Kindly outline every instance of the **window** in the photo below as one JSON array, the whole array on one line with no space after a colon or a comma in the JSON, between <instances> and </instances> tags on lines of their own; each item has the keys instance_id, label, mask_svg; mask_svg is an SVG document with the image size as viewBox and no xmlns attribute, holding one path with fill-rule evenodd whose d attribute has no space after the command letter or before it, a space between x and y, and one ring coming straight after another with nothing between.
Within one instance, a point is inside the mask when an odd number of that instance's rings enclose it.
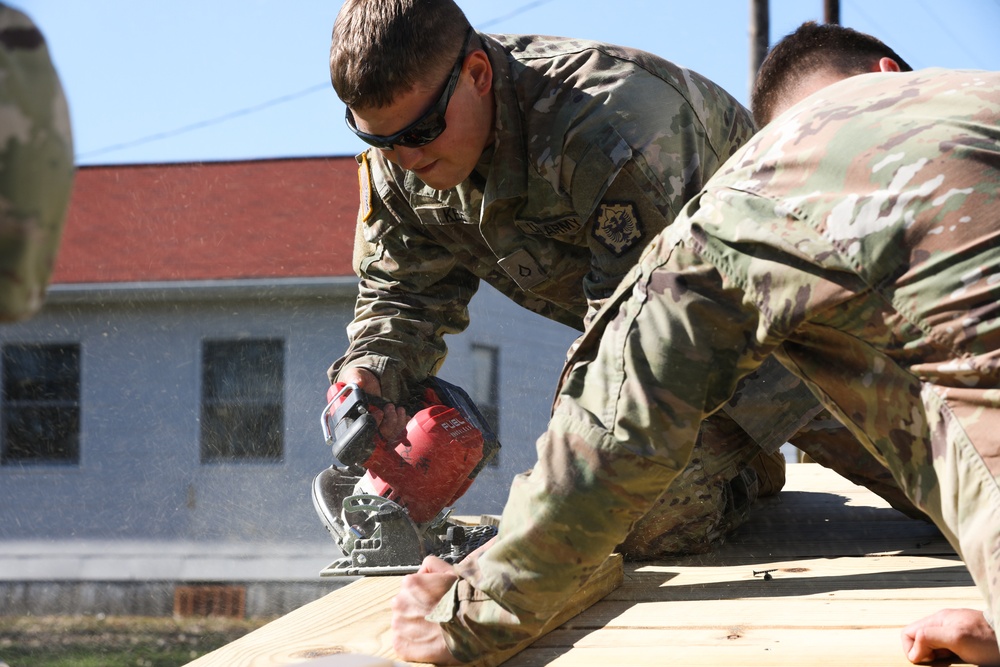
<instances>
[{"instance_id":1,"label":"window","mask_svg":"<svg viewBox=\"0 0 1000 667\"><path fill-rule=\"evenodd\" d=\"M499 348L495 346L472 344L471 353L473 368L473 383L468 393L498 438L500 437L499 422ZM489 465L498 466L500 461L500 451L490 461Z\"/></svg>"},{"instance_id":2,"label":"window","mask_svg":"<svg viewBox=\"0 0 1000 667\"><path fill-rule=\"evenodd\" d=\"M202 354L201 462L205 463L235 461L280 461L283 453L283 403L284 347L282 340L203 341Z\"/></svg>"},{"instance_id":3,"label":"window","mask_svg":"<svg viewBox=\"0 0 1000 667\"><path fill-rule=\"evenodd\" d=\"M3 440L0 452L0 464L51 463L79 464L80 403L80 348L78 344L57 345L53 344L12 344L3 346Z\"/></svg>"}]
</instances>

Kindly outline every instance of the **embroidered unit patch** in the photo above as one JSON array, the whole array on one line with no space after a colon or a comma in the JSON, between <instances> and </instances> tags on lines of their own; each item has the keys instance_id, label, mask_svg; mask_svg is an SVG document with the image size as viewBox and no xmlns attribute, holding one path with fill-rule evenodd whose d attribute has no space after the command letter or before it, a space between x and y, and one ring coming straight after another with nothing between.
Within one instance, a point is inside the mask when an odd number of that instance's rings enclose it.
<instances>
[{"instance_id":1,"label":"embroidered unit patch","mask_svg":"<svg viewBox=\"0 0 1000 667\"><path fill-rule=\"evenodd\" d=\"M621 256L636 245L643 237L643 226L634 205L630 202L601 203L596 215L596 222L592 233L597 240L617 256Z\"/></svg>"}]
</instances>

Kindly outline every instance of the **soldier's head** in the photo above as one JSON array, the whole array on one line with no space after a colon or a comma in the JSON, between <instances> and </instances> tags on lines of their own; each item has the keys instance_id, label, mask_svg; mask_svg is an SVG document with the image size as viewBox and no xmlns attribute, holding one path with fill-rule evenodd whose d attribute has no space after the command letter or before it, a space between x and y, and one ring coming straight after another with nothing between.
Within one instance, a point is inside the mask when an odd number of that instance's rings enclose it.
<instances>
[{"instance_id":1,"label":"soldier's head","mask_svg":"<svg viewBox=\"0 0 1000 667\"><path fill-rule=\"evenodd\" d=\"M347 124L365 142L382 150L388 159L413 172L432 188L445 189L463 182L473 170L484 148L492 141L493 125L492 67L479 38L454 0L346 0L335 21L330 56L331 79L338 96L347 106Z\"/></svg>"},{"instance_id":2,"label":"soldier's head","mask_svg":"<svg viewBox=\"0 0 1000 667\"><path fill-rule=\"evenodd\" d=\"M781 40L771 49L758 71L751 96L751 109L757 126L762 127L782 112L809 95L828 85L852 76L873 72L908 71L912 69L895 51L873 36L839 25L807 22Z\"/></svg>"}]
</instances>

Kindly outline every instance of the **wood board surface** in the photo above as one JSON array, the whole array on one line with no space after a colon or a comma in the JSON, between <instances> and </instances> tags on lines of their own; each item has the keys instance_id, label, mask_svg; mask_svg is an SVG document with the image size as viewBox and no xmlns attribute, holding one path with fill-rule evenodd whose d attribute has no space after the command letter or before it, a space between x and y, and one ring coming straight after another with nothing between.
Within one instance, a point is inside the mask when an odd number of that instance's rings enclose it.
<instances>
[{"instance_id":1,"label":"wood board surface","mask_svg":"<svg viewBox=\"0 0 1000 667\"><path fill-rule=\"evenodd\" d=\"M493 656L476 665L595 667L661 665L806 665L909 666L901 650L900 630L905 624L945 607L982 607L983 603L961 561L933 526L904 517L875 495L816 464L789 464L788 482L780 495L759 501L750 521L713 554L645 563L625 563L624 574L609 561L603 575L552 630L513 655ZM297 665L319 656L352 653L398 659L392 654L389 627L389 602L399 586L399 577L369 577L335 591L192 663L188 667Z\"/></svg>"},{"instance_id":2,"label":"wood board surface","mask_svg":"<svg viewBox=\"0 0 1000 667\"><path fill-rule=\"evenodd\" d=\"M390 601L399 589L402 576L379 576L362 578L282 617L217 650L188 663L188 667L265 667L302 664L322 657L348 654L381 657L402 665L418 665L400 660L393 651L390 630ZM550 621L543 633L559 627L619 586L623 580L623 563L620 555L612 554L572 598L560 614ZM489 655L474 663L474 667L493 667L502 663L532 642L525 642L501 653Z\"/></svg>"}]
</instances>

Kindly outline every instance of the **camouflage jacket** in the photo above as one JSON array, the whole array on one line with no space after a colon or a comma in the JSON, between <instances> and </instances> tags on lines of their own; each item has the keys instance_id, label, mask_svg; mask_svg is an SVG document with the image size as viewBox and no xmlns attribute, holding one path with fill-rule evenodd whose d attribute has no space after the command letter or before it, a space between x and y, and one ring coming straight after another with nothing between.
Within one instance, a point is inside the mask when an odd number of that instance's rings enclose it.
<instances>
[{"instance_id":1,"label":"camouflage jacket","mask_svg":"<svg viewBox=\"0 0 1000 667\"><path fill-rule=\"evenodd\" d=\"M482 279L528 310L581 330L588 310L610 295L651 238L668 224L711 174L753 133L751 116L722 89L696 74L647 53L592 42L547 37L479 35L494 70L493 91L496 103L495 141L469 179L451 190L434 190L372 149L359 156L362 203L355 245L355 268L361 280L354 320L348 329L350 348L330 370L332 379L343 367L366 367L381 377L383 394L396 398L405 384L433 374L446 357L444 334L461 332L468 324L467 305Z\"/></svg>"},{"instance_id":2,"label":"camouflage jacket","mask_svg":"<svg viewBox=\"0 0 1000 667\"><path fill-rule=\"evenodd\" d=\"M68 206L74 170L72 141L68 109L58 77L51 63L43 36L28 17L20 12L0 4L0 158L0 322L27 318L40 308L52 272Z\"/></svg>"},{"instance_id":3,"label":"camouflage jacket","mask_svg":"<svg viewBox=\"0 0 1000 667\"><path fill-rule=\"evenodd\" d=\"M854 77L817 92L772 122L718 172L669 229L652 242L642 260L598 314L568 362L549 429L538 441L539 464L514 482L493 547L455 567L460 578L434 611L454 655L465 660L532 636L585 581L686 464L703 418L724 403L738 382L772 354L804 380L839 419L887 465L909 498L943 529L996 609L1000 602L999 504L1000 447L995 436L1000 422L1000 73L927 70Z\"/></svg>"}]
</instances>

